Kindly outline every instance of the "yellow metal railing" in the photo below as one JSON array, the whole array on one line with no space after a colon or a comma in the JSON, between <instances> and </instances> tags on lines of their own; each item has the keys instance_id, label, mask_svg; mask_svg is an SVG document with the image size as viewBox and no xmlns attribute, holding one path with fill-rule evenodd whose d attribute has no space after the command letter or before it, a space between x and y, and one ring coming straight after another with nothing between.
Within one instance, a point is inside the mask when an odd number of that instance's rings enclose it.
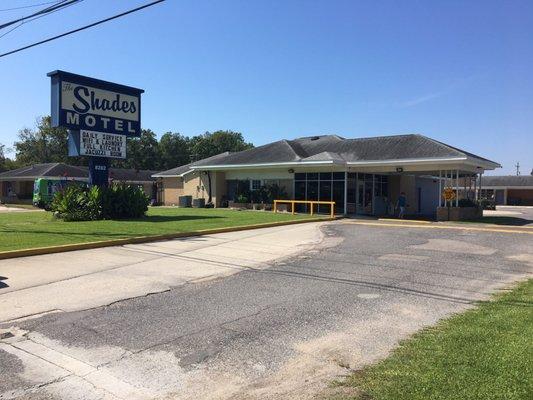
<instances>
[{"instance_id":1,"label":"yellow metal railing","mask_svg":"<svg viewBox=\"0 0 533 400\"><path fill-rule=\"evenodd\" d=\"M310 215L314 215L314 205L330 205L330 214L331 218L334 218L335 212L335 201L315 201L293 200L274 200L274 206L273 210L276 214L278 204L291 204L291 212L294 216L295 212L295 204L303 204L310 205Z\"/></svg>"}]
</instances>

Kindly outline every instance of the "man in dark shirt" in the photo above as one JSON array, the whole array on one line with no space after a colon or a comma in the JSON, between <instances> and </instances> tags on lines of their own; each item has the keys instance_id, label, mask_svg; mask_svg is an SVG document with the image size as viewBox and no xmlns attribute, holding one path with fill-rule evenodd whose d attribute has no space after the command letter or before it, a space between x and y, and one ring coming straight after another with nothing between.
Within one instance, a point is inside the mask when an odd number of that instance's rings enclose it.
<instances>
[{"instance_id":1,"label":"man in dark shirt","mask_svg":"<svg viewBox=\"0 0 533 400\"><path fill-rule=\"evenodd\" d=\"M398 196L397 204L397 208L399 208L399 212L398 217L401 219L403 219L405 211L406 205L407 200L404 192L401 192L399 198Z\"/></svg>"}]
</instances>

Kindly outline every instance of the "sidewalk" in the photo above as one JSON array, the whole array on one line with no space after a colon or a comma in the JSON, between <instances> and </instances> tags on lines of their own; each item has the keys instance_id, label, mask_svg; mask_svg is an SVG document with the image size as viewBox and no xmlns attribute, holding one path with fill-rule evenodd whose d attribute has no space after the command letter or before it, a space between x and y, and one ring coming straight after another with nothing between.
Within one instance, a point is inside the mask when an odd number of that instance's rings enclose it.
<instances>
[{"instance_id":1,"label":"sidewalk","mask_svg":"<svg viewBox=\"0 0 533 400\"><path fill-rule=\"evenodd\" d=\"M0 304L0 322L52 312L81 310L106 305L123 299L147 295L168 290L172 287L230 275L247 268L260 268L267 263L292 255L313 247L323 239L319 227L323 223L308 223L299 225L276 227L148 243L69 252L5 260L0 260Z\"/></svg>"}]
</instances>

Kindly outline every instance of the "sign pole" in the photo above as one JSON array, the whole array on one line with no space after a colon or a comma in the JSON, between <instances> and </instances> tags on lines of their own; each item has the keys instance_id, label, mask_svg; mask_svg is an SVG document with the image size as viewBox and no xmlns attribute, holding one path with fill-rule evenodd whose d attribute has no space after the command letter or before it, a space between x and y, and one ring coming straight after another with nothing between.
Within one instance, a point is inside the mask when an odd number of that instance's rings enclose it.
<instances>
[{"instance_id":1,"label":"sign pole","mask_svg":"<svg viewBox=\"0 0 533 400\"><path fill-rule=\"evenodd\" d=\"M102 157L89 157L89 186L98 186L102 188L107 188L109 180L109 159Z\"/></svg>"}]
</instances>

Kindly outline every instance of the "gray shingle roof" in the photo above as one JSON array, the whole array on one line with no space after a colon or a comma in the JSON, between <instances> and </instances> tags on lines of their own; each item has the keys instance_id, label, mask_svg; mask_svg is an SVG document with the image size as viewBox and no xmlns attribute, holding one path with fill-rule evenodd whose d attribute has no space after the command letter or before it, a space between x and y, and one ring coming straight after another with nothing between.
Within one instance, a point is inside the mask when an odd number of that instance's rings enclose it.
<instances>
[{"instance_id":1,"label":"gray shingle roof","mask_svg":"<svg viewBox=\"0 0 533 400\"><path fill-rule=\"evenodd\" d=\"M510 175L508 176L483 176L481 180L482 187L488 187L492 186L497 187L515 187L528 186L533 187L533 175L524 175L516 176Z\"/></svg>"},{"instance_id":2,"label":"gray shingle roof","mask_svg":"<svg viewBox=\"0 0 533 400\"><path fill-rule=\"evenodd\" d=\"M173 168L165 171L154 173L153 172L152 177L175 177L180 176L187 173L191 171L191 166L212 164L211 163L224 158L230 154L229 152L226 152L210 157L191 163Z\"/></svg>"},{"instance_id":3,"label":"gray shingle roof","mask_svg":"<svg viewBox=\"0 0 533 400\"><path fill-rule=\"evenodd\" d=\"M88 168L81 166L74 166L62 163L44 163L42 164L36 164L0 173L0 180L4 180L33 179L49 177L50 178L65 177L77 179L88 179ZM118 181L143 182L152 181L154 180L151 176L157 171L145 170L126 169L114 168L110 168L110 178Z\"/></svg>"},{"instance_id":4,"label":"gray shingle roof","mask_svg":"<svg viewBox=\"0 0 533 400\"><path fill-rule=\"evenodd\" d=\"M198 165L220 166L231 165L261 164L325 160L342 160L348 162L381 161L390 160L458 158L469 157L487 162L496 163L471 153L418 134L402 135L350 139L346 139L336 135L329 135L305 137L289 141L282 140L251 149L231 154L225 157Z\"/></svg>"},{"instance_id":5,"label":"gray shingle roof","mask_svg":"<svg viewBox=\"0 0 533 400\"><path fill-rule=\"evenodd\" d=\"M84 167L73 166L62 163L43 163L41 164L36 164L23 167L13 170L7 171L0 173L0 179L4 180L12 178L15 179L34 179L42 177L61 177L65 176L71 178L87 178L88 174L87 169Z\"/></svg>"},{"instance_id":6,"label":"gray shingle roof","mask_svg":"<svg viewBox=\"0 0 533 400\"><path fill-rule=\"evenodd\" d=\"M151 176L158 171L152 170L143 170L129 169L113 168L109 168L109 177L115 181L132 182L147 182L154 181L156 180Z\"/></svg>"}]
</instances>

